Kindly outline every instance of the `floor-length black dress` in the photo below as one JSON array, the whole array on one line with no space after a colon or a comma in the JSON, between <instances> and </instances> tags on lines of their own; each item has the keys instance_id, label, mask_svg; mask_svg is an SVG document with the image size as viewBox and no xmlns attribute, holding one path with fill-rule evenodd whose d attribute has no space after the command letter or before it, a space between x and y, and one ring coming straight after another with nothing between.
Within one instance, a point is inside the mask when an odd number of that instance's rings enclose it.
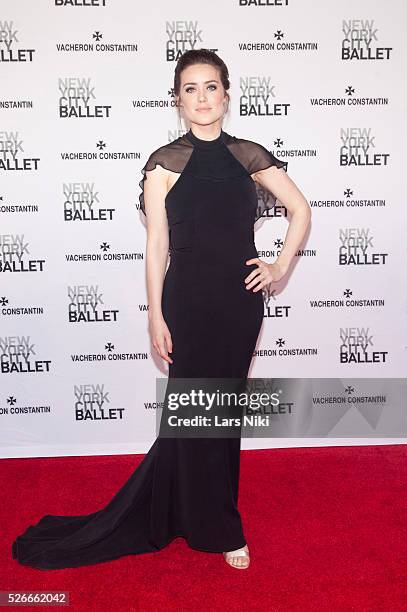
<instances>
[{"instance_id":1,"label":"floor-length black dress","mask_svg":"<svg viewBox=\"0 0 407 612\"><path fill-rule=\"evenodd\" d=\"M169 366L169 378L209 377L246 378L263 319L262 291L246 290L244 279L257 265L246 265L247 260L258 256L254 242L254 222L275 203L272 194L269 199L259 198L251 174L271 166L287 169L287 165L258 143L232 136L222 130L215 140L202 140L189 132L154 151L142 170L141 188L148 177L145 172L159 165L180 175L166 197L165 203L170 231L170 263L165 276L162 295L162 312L171 333L173 343L172 362ZM99 563L126 555L158 551L177 536L184 537L192 548L210 552L225 552L243 547L246 542L237 505L240 458L240 438L172 438L159 436L128 480L105 507L91 514L76 516L44 516L36 525L32 525L12 543L12 555L22 564L48 570ZM143 193L141 189L140 203L145 214Z\"/></svg>"}]
</instances>

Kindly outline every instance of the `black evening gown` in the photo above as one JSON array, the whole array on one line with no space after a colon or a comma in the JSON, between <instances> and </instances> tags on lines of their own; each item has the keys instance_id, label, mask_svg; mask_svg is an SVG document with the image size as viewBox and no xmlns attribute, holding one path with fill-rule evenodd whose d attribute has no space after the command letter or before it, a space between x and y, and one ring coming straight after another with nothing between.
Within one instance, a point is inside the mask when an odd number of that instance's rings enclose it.
<instances>
[{"instance_id":1,"label":"black evening gown","mask_svg":"<svg viewBox=\"0 0 407 612\"><path fill-rule=\"evenodd\" d=\"M162 295L162 311L173 340L173 363L169 365L169 378L218 377L246 379L263 319L262 291L246 290L244 279L257 265L244 262L258 256L254 242L254 222L275 203L271 193L268 198L260 197L251 175L255 172L273 166L287 170L287 163L278 159L261 144L232 136L223 130L215 140L202 140L189 132L154 151L142 170L140 205L145 215L143 188L147 171L160 165L180 175L166 197L165 202L170 232L170 263L165 276ZM75 516L46 515L16 538L12 545L12 556L22 564L45 570L82 566L111 560L127 555L158 551L176 537L184 537L191 548L216 553L242 548L246 542L237 505L241 438L171 438L158 435L149 451L122 487L105 507L91 514Z\"/></svg>"}]
</instances>

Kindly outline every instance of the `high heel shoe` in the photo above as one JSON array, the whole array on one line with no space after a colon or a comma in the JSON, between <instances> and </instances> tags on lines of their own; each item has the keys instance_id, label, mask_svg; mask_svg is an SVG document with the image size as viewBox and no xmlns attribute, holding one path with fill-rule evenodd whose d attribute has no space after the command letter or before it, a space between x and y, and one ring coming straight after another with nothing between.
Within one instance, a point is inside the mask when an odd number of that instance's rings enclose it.
<instances>
[{"instance_id":1,"label":"high heel shoe","mask_svg":"<svg viewBox=\"0 0 407 612\"><path fill-rule=\"evenodd\" d=\"M233 551L224 552L223 554L226 562L233 567L239 569L248 569L250 562L249 549L248 551L247 543L243 548ZM232 562L232 560L238 558L244 558L243 563L241 562L238 564Z\"/></svg>"}]
</instances>

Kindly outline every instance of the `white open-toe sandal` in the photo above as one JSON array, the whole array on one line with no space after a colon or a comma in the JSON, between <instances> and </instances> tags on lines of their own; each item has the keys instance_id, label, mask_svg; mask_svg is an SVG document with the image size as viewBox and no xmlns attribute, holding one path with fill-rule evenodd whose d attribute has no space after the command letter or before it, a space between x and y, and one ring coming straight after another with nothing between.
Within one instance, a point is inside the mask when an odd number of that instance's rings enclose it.
<instances>
[{"instance_id":1,"label":"white open-toe sandal","mask_svg":"<svg viewBox=\"0 0 407 612\"><path fill-rule=\"evenodd\" d=\"M233 551L224 552L223 554L226 561L230 566L239 569L247 569L250 563L250 559L249 552L246 544L244 548ZM248 561L242 565L236 565L230 562L230 558L231 559L235 557L246 557Z\"/></svg>"}]
</instances>

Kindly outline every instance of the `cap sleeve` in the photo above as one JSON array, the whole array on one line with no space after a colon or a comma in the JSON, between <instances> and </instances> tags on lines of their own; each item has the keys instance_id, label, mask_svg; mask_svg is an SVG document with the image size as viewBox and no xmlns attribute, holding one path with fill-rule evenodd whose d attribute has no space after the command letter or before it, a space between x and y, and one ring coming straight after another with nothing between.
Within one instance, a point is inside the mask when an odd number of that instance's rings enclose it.
<instances>
[{"instance_id":1,"label":"cap sleeve","mask_svg":"<svg viewBox=\"0 0 407 612\"><path fill-rule=\"evenodd\" d=\"M256 143L252 143L257 146L252 147L252 154L249 165L249 171L252 175L254 173L272 166L276 166L278 168L283 168L286 172L289 165L287 161L283 161L274 156L269 150L260 144Z\"/></svg>"},{"instance_id":2,"label":"cap sleeve","mask_svg":"<svg viewBox=\"0 0 407 612\"><path fill-rule=\"evenodd\" d=\"M146 172L154 169L158 164L166 168L165 161L165 153L162 152L163 147L160 148L152 152L148 158L147 161L141 170L142 177L139 183L140 191L139 198L140 208L144 215L146 215L144 196L144 184L147 177Z\"/></svg>"},{"instance_id":3,"label":"cap sleeve","mask_svg":"<svg viewBox=\"0 0 407 612\"><path fill-rule=\"evenodd\" d=\"M186 146L185 145L183 140L179 138L177 140L160 147L151 153L141 171L142 177L139 183L140 191L139 198L140 208L144 215L146 215L144 196L144 184L147 179L146 171L153 170L158 164L168 170L178 173L182 172L193 149L192 145Z\"/></svg>"},{"instance_id":4,"label":"cap sleeve","mask_svg":"<svg viewBox=\"0 0 407 612\"><path fill-rule=\"evenodd\" d=\"M252 155L250 160L249 169L250 175L273 166L281 168L287 173L288 163L289 162L281 160L274 156L274 154L262 145L254 142L255 146L252 151ZM276 202L275 196L269 191L256 183L257 197L257 207L255 217L255 221L256 221L275 206Z\"/></svg>"},{"instance_id":5,"label":"cap sleeve","mask_svg":"<svg viewBox=\"0 0 407 612\"><path fill-rule=\"evenodd\" d=\"M250 175L273 166L287 170L288 166L288 162L280 160L276 157L265 147L261 144L254 141L235 137L232 137L228 144L231 151L244 167ZM273 194L255 182L255 186L257 191L257 205L255 217L255 222L269 210L275 206L275 198Z\"/></svg>"}]
</instances>

